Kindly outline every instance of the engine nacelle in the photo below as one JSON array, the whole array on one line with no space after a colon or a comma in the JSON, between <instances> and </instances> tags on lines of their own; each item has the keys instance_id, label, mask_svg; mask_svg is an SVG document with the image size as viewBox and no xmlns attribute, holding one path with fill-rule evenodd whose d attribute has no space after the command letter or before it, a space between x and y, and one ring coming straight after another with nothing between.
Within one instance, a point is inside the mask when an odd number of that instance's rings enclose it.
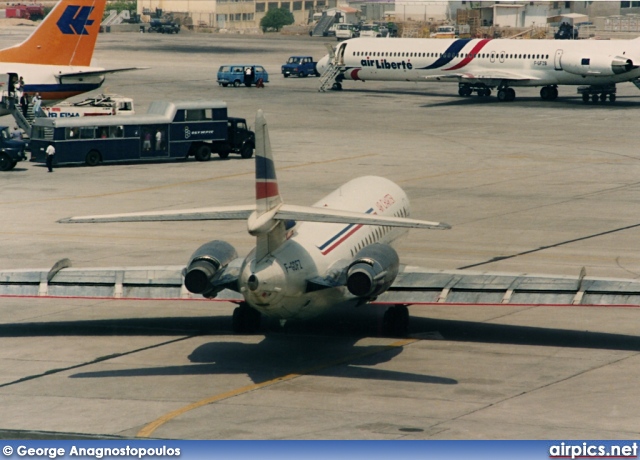
<instances>
[{"instance_id":1,"label":"engine nacelle","mask_svg":"<svg viewBox=\"0 0 640 460\"><path fill-rule=\"evenodd\" d=\"M362 297L369 298L374 297L386 291L391 285L397 276L399 268L399 258L397 252L390 246L384 244L376 243L364 248L357 253L354 260L349 265L347 271L347 287L350 293L358 297Z\"/></svg>"},{"instance_id":2,"label":"engine nacelle","mask_svg":"<svg viewBox=\"0 0 640 460\"><path fill-rule=\"evenodd\" d=\"M584 76L612 76L628 72L638 67L632 60L624 57L616 56L600 56L592 57L583 55L567 53L562 55L561 60L562 69L573 74Z\"/></svg>"},{"instance_id":3,"label":"engine nacelle","mask_svg":"<svg viewBox=\"0 0 640 460\"><path fill-rule=\"evenodd\" d=\"M185 272L185 287L191 292L197 294L201 294L207 297L212 297L222 288L216 289L212 284L217 273L232 261L238 257L235 249L228 243L223 241L215 240L203 245L194 252L190 259Z\"/></svg>"}]
</instances>

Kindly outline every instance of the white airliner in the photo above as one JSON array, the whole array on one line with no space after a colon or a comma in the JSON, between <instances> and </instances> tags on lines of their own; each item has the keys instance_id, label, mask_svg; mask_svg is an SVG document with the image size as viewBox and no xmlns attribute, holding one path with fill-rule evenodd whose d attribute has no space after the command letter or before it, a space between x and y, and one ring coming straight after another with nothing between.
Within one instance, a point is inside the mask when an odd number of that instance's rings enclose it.
<instances>
[{"instance_id":1,"label":"white airliner","mask_svg":"<svg viewBox=\"0 0 640 460\"><path fill-rule=\"evenodd\" d=\"M493 88L497 89L498 101L511 101L515 99L515 87L541 87L540 95L543 100L557 99L559 85L582 85L580 91L584 101L615 100L616 83L638 80L640 76L640 39L603 41L595 40L545 40L477 39L356 38L340 43L334 52L323 57L316 68L322 75L326 70L327 84L334 89L342 89L342 82L348 80L415 81L434 81L459 82L459 95L466 97L475 92L480 97L490 96Z\"/></svg>"},{"instance_id":2,"label":"white airliner","mask_svg":"<svg viewBox=\"0 0 640 460\"><path fill-rule=\"evenodd\" d=\"M106 74L134 69L136 68L106 69L90 66L105 7L107 0L60 0L33 33L23 43L0 50L0 75L4 76L1 90L6 96L14 92L13 84L19 77L23 77L25 84L23 90L30 95L39 93L44 104L52 104L58 101L99 88L104 81ZM8 114L11 110L6 105L0 109L0 115Z\"/></svg>"},{"instance_id":3,"label":"white airliner","mask_svg":"<svg viewBox=\"0 0 640 460\"><path fill-rule=\"evenodd\" d=\"M245 258L238 258L235 249L225 241L212 241L200 247L192 256L186 268L184 284L190 292L213 298L226 287L243 294L244 300L234 312L234 331L253 332L259 327L260 313L283 320L312 318L330 307L342 304L361 304L374 299L389 288L399 272L399 256L390 244L406 232L408 228L447 229L447 224L410 219L409 201L403 190L386 178L370 176L353 179L310 207L287 205L281 199L265 120L259 110L256 120L256 204L246 206L69 218L61 222L70 223L217 220L246 219L249 233L256 237L256 248ZM388 333L406 330L408 318L407 307L394 307L386 317Z\"/></svg>"}]
</instances>

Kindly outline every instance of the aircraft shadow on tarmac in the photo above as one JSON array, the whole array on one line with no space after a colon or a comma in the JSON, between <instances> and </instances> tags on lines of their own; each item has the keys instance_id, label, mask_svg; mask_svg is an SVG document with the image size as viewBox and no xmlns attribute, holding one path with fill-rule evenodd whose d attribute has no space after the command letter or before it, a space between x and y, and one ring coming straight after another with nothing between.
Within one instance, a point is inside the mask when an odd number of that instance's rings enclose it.
<instances>
[{"instance_id":1,"label":"aircraft shadow on tarmac","mask_svg":"<svg viewBox=\"0 0 640 460\"><path fill-rule=\"evenodd\" d=\"M640 99L634 96L618 96L616 103L606 102L583 102L581 96L573 95L560 96L556 101L543 101L537 96L525 97L527 96L518 96L514 102L501 102L494 96L487 98L481 98L476 96L464 97L459 97L453 91L451 94L433 91L392 89L385 90L377 89L352 89L350 88L346 91L357 93L363 96L388 96L397 95L424 96L427 100L431 97L445 97L450 96L451 100L433 103L426 103L420 106L422 108L445 107L468 106L482 105L499 106L505 108L512 106L518 106L522 103L532 107L553 108L556 106L561 108L566 107L592 109L596 108L605 109L615 108L622 109L637 109L640 105Z\"/></svg>"},{"instance_id":2,"label":"aircraft shadow on tarmac","mask_svg":"<svg viewBox=\"0 0 640 460\"><path fill-rule=\"evenodd\" d=\"M256 383L294 372L339 377L440 384L458 384L455 380L443 377L383 370L364 367L389 361L402 352L403 347L363 346L356 343L361 338L370 336L376 322L365 314L362 321L338 325L334 321L323 319L301 323L293 323L283 331L272 332L267 324L263 341L256 344L212 341L196 348L189 356L191 364L187 365L75 373L71 378L91 378L217 374L241 373L247 375ZM413 317L410 334L421 336L427 333L437 333L438 339L449 341L633 351L640 351L640 337L630 335L572 330ZM230 334L231 322L228 316L179 317L6 324L0 325L0 337L77 336L183 336L187 338L205 334L211 336Z\"/></svg>"},{"instance_id":3,"label":"aircraft shadow on tarmac","mask_svg":"<svg viewBox=\"0 0 640 460\"><path fill-rule=\"evenodd\" d=\"M368 346L357 345L352 338L339 338L328 343L325 337L282 335L267 335L259 344L250 344L238 342L213 342L201 345L188 356L192 364L185 365L75 373L69 378L91 378L196 375L239 374L247 375L256 384L291 374L316 375L344 378L448 385L457 384L456 380L437 376L395 371L361 366L374 366L391 360L402 352L402 347Z\"/></svg>"}]
</instances>

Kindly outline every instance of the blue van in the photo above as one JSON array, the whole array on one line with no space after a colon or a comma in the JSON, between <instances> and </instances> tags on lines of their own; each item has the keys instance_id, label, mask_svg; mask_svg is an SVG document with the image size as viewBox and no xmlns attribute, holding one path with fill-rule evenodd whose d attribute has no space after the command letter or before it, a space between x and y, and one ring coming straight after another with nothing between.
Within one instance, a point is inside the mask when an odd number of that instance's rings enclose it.
<instances>
[{"instance_id":1,"label":"blue van","mask_svg":"<svg viewBox=\"0 0 640 460\"><path fill-rule=\"evenodd\" d=\"M237 87L243 84L248 87L255 85L258 83L268 83L268 74L262 65L248 64L244 64L242 65L222 65L219 69L217 75L217 80L218 84L224 87L231 85Z\"/></svg>"}]
</instances>

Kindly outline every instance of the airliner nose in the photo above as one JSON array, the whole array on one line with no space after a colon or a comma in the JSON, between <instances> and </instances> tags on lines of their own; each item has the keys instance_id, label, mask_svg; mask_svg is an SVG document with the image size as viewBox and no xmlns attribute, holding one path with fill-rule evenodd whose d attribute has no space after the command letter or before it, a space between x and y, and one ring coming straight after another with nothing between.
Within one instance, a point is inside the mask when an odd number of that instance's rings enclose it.
<instances>
[{"instance_id":1,"label":"airliner nose","mask_svg":"<svg viewBox=\"0 0 640 460\"><path fill-rule=\"evenodd\" d=\"M328 66L330 57L328 54L319 60L316 66L316 69L319 74L322 75Z\"/></svg>"}]
</instances>

